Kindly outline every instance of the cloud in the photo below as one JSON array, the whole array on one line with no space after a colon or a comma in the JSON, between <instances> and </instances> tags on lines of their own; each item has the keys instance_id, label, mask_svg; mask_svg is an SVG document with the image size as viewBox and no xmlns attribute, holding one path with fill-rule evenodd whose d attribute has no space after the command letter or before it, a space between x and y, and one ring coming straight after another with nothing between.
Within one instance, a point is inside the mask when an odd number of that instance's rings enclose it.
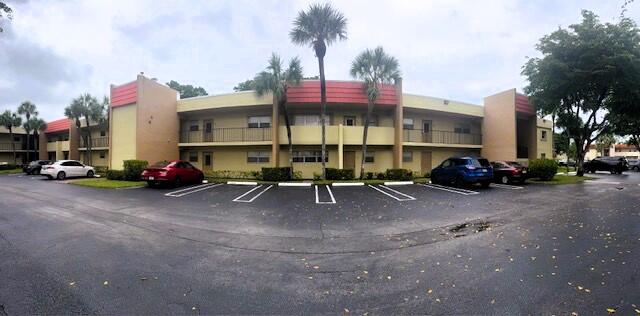
<instances>
[{"instance_id":1,"label":"cloud","mask_svg":"<svg viewBox=\"0 0 640 316\"><path fill-rule=\"evenodd\" d=\"M36 2L23 2L16 5L11 33L0 34L0 106L13 105L15 101L29 98L48 107L40 110L47 119L58 118L70 99L85 91L100 96L108 93L109 85L132 81L140 71L163 82L171 80L202 86L211 93L229 92L239 82L252 77L266 66L267 57L274 51L286 59L299 55L307 77L318 74L317 63L311 48L292 45L288 37L292 21L300 10L306 9L311 1L302 0L226 1L175 2L154 0L64 1L43 0ZM622 1L550 1L499 0L476 1L450 0L417 1L401 0L352 0L331 2L348 18L348 40L330 46L326 58L326 74L329 79L350 79L348 72L351 60L363 49L381 45L400 61L404 79L403 88L408 92L482 104L483 97L514 87L521 90L526 83L520 74L526 56L536 56L535 45L540 37L562 26L580 22L580 9L588 8L600 15L603 21L610 21L619 15ZM637 19L640 6L633 3L627 15Z\"/></svg>"}]
</instances>

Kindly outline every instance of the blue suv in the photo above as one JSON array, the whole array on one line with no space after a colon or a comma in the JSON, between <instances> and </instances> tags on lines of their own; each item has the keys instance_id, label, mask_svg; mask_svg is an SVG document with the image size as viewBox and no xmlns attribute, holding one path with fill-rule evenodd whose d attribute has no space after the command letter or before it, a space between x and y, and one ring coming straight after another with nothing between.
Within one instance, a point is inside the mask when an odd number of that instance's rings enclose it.
<instances>
[{"instance_id":1,"label":"blue suv","mask_svg":"<svg viewBox=\"0 0 640 316\"><path fill-rule=\"evenodd\" d=\"M460 187L471 184L480 183L484 188L488 187L493 179L493 169L488 160L484 158L470 157L451 157L443 162L431 172L431 182L435 184L449 185L452 184L455 186Z\"/></svg>"}]
</instances>

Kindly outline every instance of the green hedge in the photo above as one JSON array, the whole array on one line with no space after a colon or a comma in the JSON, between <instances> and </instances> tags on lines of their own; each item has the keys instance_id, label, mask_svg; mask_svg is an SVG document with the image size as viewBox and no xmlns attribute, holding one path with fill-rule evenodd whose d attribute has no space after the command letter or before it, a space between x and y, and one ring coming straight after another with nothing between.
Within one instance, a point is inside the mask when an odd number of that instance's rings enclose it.
<instances>
[{"instance_id":1,"label":"green hedge","mask_svg":"<svg viewBox=\"0 0 640 316\"><path fill-rule=\"evenodd\" d=\"M148 162L144 160L126 160L122 163L124 163L124 180L129 181L140 181L141 174L148 164Z\"/></svg>"},{"instance_id":2,"label":"green hedge","mask_svg":"<svg viewBox=\"0 0 640 316\"><path fill-rule=\"evenodd\" d=\"M118 170L108 170L107 169L106 174L107 179L112 180L124 180L125 178L125 176L124 171Z\"/></svg>"},{"instance_id":3,"label":"green hedge","mask_svg":"<svg viewBox=\"0 0 640 316\"><path fill-rule=\"evenodd\" d=\"M260 179L262 176L260 171L245 171L223 170L216 171L205 171L205 175L210 178L225 179Z\"/></svg>"},{"instance_id":4,"label":"green hedge","mask_svg":"<svg viewBox=\"0 0 640 316\"><path fill-rule=\"evenodd\" d=\"M352 169L342 169L330 168L326 168L326 176L327 180L353 180L354 178L354 170Z\"/></svg>"},{"instance_id":5,"label":"green hedge","mask_svg":"<svg viewBox=\"0 0 640 316\"><path fill-rule=\"evenodd\" d=\"M12 170L20 167L18 165L8 164L3 164L1 165L0 166L0 170Z\"/></svg>"},{"instance_id":6,"label":"green hedge","mask_svg":"<svg viewBox=\"0 0 640 316\"><path fill-rule=\"evenodd\" d=\"M557 162L551 159L534 159L529 162L529 173L530 177L539 179L544 181L548 181L553 179L557 172L558 168Z\"/></svg>"},{"instance_id":7,"label":"green hedge","mask_svg":"<svg viewBox=\"0 0 640 316\"><path fill-rule=\"evenodd\" d=\"M264 167L266 168L262 168L262 177L264 181L288 181L292 180L290 176L290 167L286 167L268 168Z\"/></svg>"},{"instance_id":8,"label":"green hedge","mask_svg":"<svg viewBox=\"0 0 640 316\"><path fill-rule=\"evenodd\" d=\"M397 180L406 181L411 180L413 179L413 175L411 170L405 169L387 169L386 172L386 178L390 180Z\"/></svg>"},{"instance_id":9,"label":"green hedge","mask_svg":"<svg viewBox=\"0 0 640 316\"><path fill-rule=\"evenodd\" d=\"M95 166L94 169L96 174L103 176L106 175L107 171L108 171L108 167L104 166Z\"/></svg>"}]
</instances>

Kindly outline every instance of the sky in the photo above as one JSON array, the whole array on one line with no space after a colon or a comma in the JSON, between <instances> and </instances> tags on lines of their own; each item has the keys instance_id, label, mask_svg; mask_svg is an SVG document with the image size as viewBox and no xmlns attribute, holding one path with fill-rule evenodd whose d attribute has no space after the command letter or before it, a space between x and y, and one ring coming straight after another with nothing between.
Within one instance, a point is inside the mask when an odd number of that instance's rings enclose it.
<instances>
[{"instance_id":1,"label":"sky","mask_svg":"<svg viewBox=\"0 0 640 316\"><path fill-rule=\"evenodd\" d=\"M0 111L15 110L23 100L35 102L44 120L63 118L65 106L82 93L91 93L100 99L109 93L109 85L133 81L140 72L163 83L171 80L203 87L211 94L232 92L233 87L264 69L271 53L275 52L287 59L297 56L302 60L305 76L318 75L317 61L311 48L296 46L290 42L288 33L298 12L307 8L312 1L297 0L223 1L106 0L102 1L84 0L2 0L14 9L13 20L0 19L4 32L0 34ZM520 72L528 57L538 56L535 46L541 37L555 30L581 21L581 9L594 11L603 22L618 22L624 0L540 1L499 0L469 1L443 0L417 1L335 0L330 3L347 17L348 39L329 46L325 60L326 78L332 80L350 80L349 70L351 61L364 49L381 46L400 61L404 92L439 97L482 105L484 97L512 88L522 91L527 82ZM632 3L628 8L627 16L640 22L640 3Z\"/></svg>"}]
</instances>

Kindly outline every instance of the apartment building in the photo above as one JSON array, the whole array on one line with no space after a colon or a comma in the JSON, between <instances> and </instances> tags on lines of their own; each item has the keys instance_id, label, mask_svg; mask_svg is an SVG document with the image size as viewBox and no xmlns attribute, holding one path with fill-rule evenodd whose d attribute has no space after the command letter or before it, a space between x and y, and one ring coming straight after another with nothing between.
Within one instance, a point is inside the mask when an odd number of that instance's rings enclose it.
<instances>
[{"instance_id":1,"label":"apartment building","mask_svg":"<svg viewBox=\"0 0 640 316\"><path fill-rule=\"evenodd\" d=\"M288 140L283 116L270 95L259 97L252 91L191 98L179 100L177 92L140 74L135 81L111 87L111 104L108 137L108 163L111 168L122 169L122 161L128 159L143 159L151 162L182 158L205 170L259 171L262 167L289 166ZM519 94L513 89L485 98L485 106L405 93L400 82L395 85L384 85L375 106L368 136L368 147L365 165L365 172L382 172L389 168L407 168L421 174L427 173L447 157L459 155L481 155L493 160L517 160L525 163L532 158L552 157L551 121L537 118L535 110L528 102L526 96ZM361 82L349 81L327 81L327 116L326 138L328 167L359 170L362 156L361 148L367 104ZM294 168L308 179L321 172L320 82L311 80L288 89L288 109L291 122Z\"/></svg>"},{"instance_id":2,"label":"apartment building","mask_svg":"<svg viewBox=\"0 0 640 316\"><path fill-rule=\"evenodd\" d=\"M95 123L86 126L85 121L81 119L81 129L77 128L75 122L67 118L52 121L47 123L47 127L45 131L39 135L39 141L42 145L39 149L39 159L46 160L56 160L71 159L84 161L86 163L90 163L94 166L102 166L107 167L109 164L109 148L108 125L103 125ZM88 147L84 138L80 135L85 135L89 132L91 135L91 159L89 159Z\"/></svg>"},{"instance_id":3,"label":"apartment building","mask_svg":"<svg viewBox=\"0 0 640 316\"><path fill-rule=\"evenodd\" d=\"M0 163L14 164L14 158L13 153L14 147L16 152L16 159L15 163L19 164L27 160L27 139L32 137L27 135L26 131L21 127L15 127L12 129L13 135L13 139L10 132L4 126L0 126Z\"/></svg>"}]
</instances>

